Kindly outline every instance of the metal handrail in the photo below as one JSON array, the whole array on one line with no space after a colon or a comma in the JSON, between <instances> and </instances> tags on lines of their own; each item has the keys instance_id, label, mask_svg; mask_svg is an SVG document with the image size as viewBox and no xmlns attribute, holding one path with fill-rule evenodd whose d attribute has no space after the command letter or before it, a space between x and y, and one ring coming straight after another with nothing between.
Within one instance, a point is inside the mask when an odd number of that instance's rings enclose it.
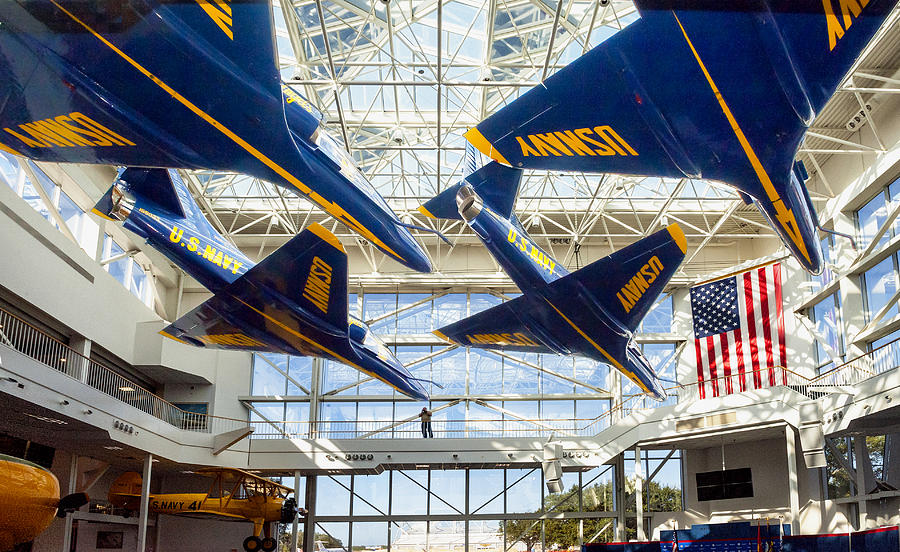
<instances>
[{"instance_id":1,"label":"metal handrail","mask_svg":"<svg viewBox=\"0 0 900 552\"><path fill-rule=\"evenodd\" d=\"M184 411L129 379L85 356L56 338L4 309L0 309L0 344L5 345L47 366L122 402L128 404L173 426L188 431L206 433L218 433L248 426L248 421Z\"/></svg>"}]
</instances>

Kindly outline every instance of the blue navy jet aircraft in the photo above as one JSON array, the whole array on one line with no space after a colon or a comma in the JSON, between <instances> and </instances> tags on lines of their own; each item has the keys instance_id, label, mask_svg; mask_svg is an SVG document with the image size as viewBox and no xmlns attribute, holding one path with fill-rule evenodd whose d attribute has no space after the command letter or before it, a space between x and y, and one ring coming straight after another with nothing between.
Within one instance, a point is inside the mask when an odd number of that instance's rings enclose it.
<instances>
[{"instance_id":1,"label":"blue navy jet aircraft","mask_svg":"<svg viewBox=\"0 0 900 552\"><path fill-rule=\"evenodd\" d=\"M530 169L564 170L712 179L735 186L746 203L754 202L804 269L816 274L824 268L823 252L815 229L820 225L804 182L806 172L794 161L807 129L898 0L634 0L642 18L623 29L471 129L465 137L484 154L508 166Z\"/></svg>"},{"instance_id":2,"label":"blue navy jet aircraft","mask_svg":"<svg viewBox=\"0 0 900 552\"><path fill-rule=\"evenodd\" d=\"M365 323L348 315L347 285L348 271L347 255L339 239L316 222L256 265L217 232L205 218L176 170L127 168L121 171L114 184L95 206L94 212L109 219L124 221L124 227L138 235L214 293L212 297L164 329L161 334L181 342L207 348L283 353L321 357L345 363L417 400L428 400L428 393Z\"/></svg>"},{"instance_id":3,"label":"blue navy jet aircraft","mask_svg":"<svg viewBox=\"0 0 900 552\"><path fill-rule=\"evenodd\" d=\"M634 342L633 333L683 260L686 252L686 239L679 226L674 224L610 255L571 273L538 246L525 231L513 211L522 171L491 162L424 204L420 209L423 214L436 218L465 220L522 292L521 296L434 331L442 339L470 347L539 353L578 354L612 365L631 380L645 393L658 400L665 400L666 394L651 364Z\"/></svg>"},{"instance_id":4,"label":"blue navy jet aircraft","mask_svg":"<svg viewBox=\"0 0 900 552\"><path fill-rule=\"evenodd\" d=\"M429 273L432 265L422 247L339 145L324 131L322 114L306 99L281 83L276 57L270 0L26 0L0 2L0 150L43 161L91 163L138 167L189 168L239 172L272 182L302 195L395 260L415 270Z\"/></svg>"}]
</instances>

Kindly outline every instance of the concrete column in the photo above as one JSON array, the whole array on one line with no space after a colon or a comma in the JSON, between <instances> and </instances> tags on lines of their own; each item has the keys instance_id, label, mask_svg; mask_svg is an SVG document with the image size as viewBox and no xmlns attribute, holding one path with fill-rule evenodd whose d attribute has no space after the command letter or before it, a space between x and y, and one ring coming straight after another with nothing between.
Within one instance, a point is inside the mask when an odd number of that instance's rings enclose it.
<instances>
[{"instance_id":1,"label":"concrete column","mask_svg":"<svg viewBox=\"0 0 900 552\"><path fill-rule=\"evenodd\" d=\"M635 475L635 494L636 516L637 541L646 541L647 537L644 530L643 517L644 512L643 497L643 484L642 453L640 446L635 445L635 463L634 467Z\"/></svg>"},{"instance_id":2,"label":"concrete column","mask_svg":"<svg viewBox=\"0 0 900 552\"><path fill-rule=\"evenodd\" d=\"M625 473L624 454L620 454L615 458L614 471L614 498L616 513L616 524L615 537L617 541L624 542L626 537L625 526Z\"/></svg>"},{"instance_id":3,"label":"concrete column","mask_svg":"<svg viewBox=\"0 0 900 552\"><path fill-rule=\"evenodd\" d=\"M295 515L292 522L291 546L289 552L296 552L299 545L299 521L298 516ZM294 471L294 498L299 502L300 489L301 471Z\"/></svg>"},{"instance_id":4,"label":"concrete column","mask_svg":"<svg viewBox=\"0 0 900 552\"><path fill-rule=\"evenodd\" d=\"M853 436L853 442L855 455L856 483L857 497L863 497L867 492L865 477L865 470L864 466L869 462L868 453L864 436ZM858 498L858 530L865 530L867 521L867 503L865 498Z\"/></svg>"},{"instance_id":5,"label":"concrete column","mask_svg":"<svg viewBox=\"0 0 900 552\"><path fill-rule=\"evenodd\" d=\"M84 383L88 382L89 369L88 362L85 358L77 357L67 359L73 365L68 367L69 375ZM92 341L81 336L73 336L70 340L69 346L78 353L88 358L90 357L91 347Z\"/></svg>"},{"instance_id":6,"label":"concrete column","mask_svg":"<svg viewBox=\"0 0 900 552\"><path fill-rule=\"evenodd\" d=\"M303 547L304 552L311 552L315 550L315 507L317 492L317 476L309 473L306 477L306 485L305 496L307 515L304 525L304 530Z\"/></svg>"},{"instance_id":7,"label":"concrete column","mask_svg":"<svg viewBox=\"0 0 900 552\"><path fill-rule=\"evenodd\" d=\"M785 429L786 440L787 470L791 524L792 535L799 534L800 529L799 514L800 507L799 494L799 485L797 465L796 444L794 430L789 424Z\"/></svg>"},{"instance_id":8,"label":"concrete column","mask_svg":"<svg viewBox=\"0 0 900 552\"><path fill-rule=\"evenodd\" d=\"M319 399L321 396L321 376L324 363L324 359L318 358L312 358L312 369L310 389L309 417L310 425L310 437L313 438L317 436L319 416Z\"/></svg>"},{"instance_id":9,"label":"concrete column","mask_svg":"<svg viewBox=\"0 0 900 552\"><path fill-rule=\"evenodd\" d=\"M146 551L147 531L148 513L149 505L150 483L152 472L152 466L153 458L152 454L147 454L144 459L143 468L142 483L137 540L137 552L142 552Z\"/></svg>"},{"instance_id":10,"label":"concrete column","mask_svg":"<svg viewBox=\"0 0 900 552\"><path fill-rule=\"evenodd\" d=\"M77 467L78 459L78 455L72 454L70 459L68 484L66 494L71 494L76 492L78 473ZM67 515L65 518L65 525L62 544L61 548L61 552L69 552L72 548L72 541L71 543L73 524L73 515Z\"/></svg>"}]
</instances>

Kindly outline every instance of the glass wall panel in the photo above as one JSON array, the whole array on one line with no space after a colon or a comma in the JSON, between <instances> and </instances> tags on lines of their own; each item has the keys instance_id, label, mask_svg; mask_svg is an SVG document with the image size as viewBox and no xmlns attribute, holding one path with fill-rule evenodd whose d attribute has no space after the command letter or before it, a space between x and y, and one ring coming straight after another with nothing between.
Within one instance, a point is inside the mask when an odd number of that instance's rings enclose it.
<instances>
[{"instance_id":1,"label":"glass wall panel","mask_svg":"<svg viewBox=\"0 0 900 552\"><path fill-rule=\"evenodd\" d=\"M665 295L658 299L656 304L648 313L642 322L640 331L644 333L670 333L673 316L673 305L671 296Z\"/></svg>"},{"instance_id":2,"label":"glass wall panel","mask_svg":"<svg viewBox=\"0 0 900 552\"><path fill-rule=\"evenodd\" d=\"M312 365L313 361L312 357L300 357L294 356L289 358L289 369L288 374L291 378L287 383L287 395L301 395L308 394L308 391L311 387ZM298 387L299 384L302 388Z\"/></svg>"},{"instance_id":3,"label":"glass wall panel","mask_svg":"<svg viewBox=\"0 0 900 552\"><path fill-rule=\"evenodd\" d=\"M470 483L470 514L502 514L504 507L504 485L503 470L475 469L469 471Z\"/></svg>"},{"instance_id":4,"label":"glass wall panel","mask_svg":"<svg viewBox=\"0 0 900 552\"><path fill-rule=\"evenodd\" d=\"M535 520L524 519L520 520L508 520L504 521L504 534L505 546L504 550L507 552L525 552L534 550L536 546L541 543L542 529L542 520Z\"/></svg>"},{"instance_id":5,"label":"glass wall panel","mask_svg":"<svg viewBox=\"0 0 900 552\"><path fill-rule=\"evenodd\" d=\"M351 476L337 475L317 477L316 515L321 516L347 516L350 512L350 480ZM342 538L343 542L347 542L346 536L342 537L332 534L338 538Z\"/></svg>"},{"instance_id":6,"label":"glass wall panel","mask_svg":"<svg viewBox=\"0 0 900 552\"><path fill-rule=\"evenodd\" d=\"M576 356L574 359L575 367L575 379L601 389L610 390L610 366L604 363L598 362L591 359ZM575 388L575 393L583 393L592 394L597 392L594 390L580 385Z\"/></svg>"},{"instance_id":7,"label":"glass wall panel","mask_svg":"<svg viewBox=\"0 0 900 552\"><path fill-rule=\"evenodd\" d=\"M341 548L346 552L350 552L350 540L349 535L350 523L344 522L316 522L316 535L317 540L320 534L324 537L321 539L325 548Z\"/></svg>"},{"instance_id":8,"label":"glass wall panel","mask_svg":"<svg viewBox=\"0 0 900 552\"><path fill-rule=\"evenodd\" d=\"M506 507L507 513L540 512L542 504L542 474L540 468L532 469L506 469L507 486L506 493Z\"/></svg>"},{"instance_id":9,"label":"glass wall panel","mask_svg":"<svg viewBox=\"0 0 900 552\"><path fill-rule=\"evenodd\" d=\"M430 514L465 514L465 500L466 470L431 470L431 481Z\"/></svg>"},{"instance_id":10,"label":"glass wall panel","mask_svg":"<svg viewBox=\"0 0 900 552\"><path fill-rule=\"evenodd\" d=\"M386 550L388 546L388 534L389 524L386 522L352 522L352 545L354 550Z\"/></svg>"},{"instance_id":11,"label":"glass wall panel","mask_svg":"<svg viewBox=\"0 0 900 552\"><path fill-rule=\"evenodd\" d=\"M388 515L390 483L390 471L385 471L377 475L354 475L354 486L353 515ZM355 543L359 543L355 537Z\"/></svg>"},{"instance_id":12,"label":"glass wall panel","mask_svg":"<svg viewBox=\"0 0 900 552\"><path fill-rule=\"evenodd\" d=\"M365 293L363 301L363 311L365 320L373 320L393 312L397 310L397 294L393 293ZM396 333L396 315L392 315L376 321L370 325L371 330L378 334L391 334Z\"/></svg>"},{"instance_id":13,"label":"glass wall panel","mask_svg":"<svg viewBox=\"0 0 900 552\"><path fill-rule=\"evenodd\" d=\"M409 308L398 314L397 323L397 333L404 334L425 334L429 333L434 329L432 317L432 301L428 300L421 304L414 307ZM424 294L402 293L398 295L398 310L429 298L431 294Z\"/></svg>"},{"instance_id":14,"label":"glass wall panel","mask_svg":"<svg viewBox=\"0 0 900 552\"><path fill-rule=\"evenodd\" d=\"M466 381L467 349L461 347L452 350L434 357L431 362L432 372L432 379L444 386L444 390L440 390L441 394L452 395L461 395L465 393Z\"/></svg>"},{"instance_id":15,"label":"glass wall panel","mask_svg":"<svg viewBox=\"0 0 900 552\"><path fill-rule=\"evenodd\" d=\"M286 371L288 366L288 357L282 354L264 353L258 353L253 356L253 365L252 388L251 393L254 395L261 395L272 396L285 394L286 377L279 370Z\"/></svg>"},{"instance_id":16,"label":"glass wall panel","mask_svg":"<svg viewBox=\"0 0 900 552\"><path fill-rule=\"evenodd\" d=\"M434 299L434 304L433 329L437 329L444 326L462 319L466 316L466 309L467 295L464 293L453 293Z\"/></svg>"},{"instance_id":17,"label":"glass wall panel","mask_svg":"<svg viewBox=\"0 0 900 552\"><path fill-rule=\"evenodd\" d=\"M839 328L839 297L836 293L813 306L811 319L815 324L817 333L823 338L824 343L817 338L815 342L816 346L817 374L835 367L831 354L841 355L843 351L841 332Z\"/></svg>"},{"instance_id":18,"label":"glass wall panel","mask_svg":"<svg viewBox=\"0 0 900 552\"><path fill-rule=\"evenodd\" d=\"M540 360L542 367L552 372L572 378L574 375L574 357L545 354L540 356ZM557 394L571 394L574 390L574 384L570 381L555 376L544 371L541 375L541 390L544 395Z\"/></svg>"},{"instance_id":19,"label":"glass wall panel","mask_svg":"<svg viewBox=\"0 0 900 552\"><path fill-rule=\"evenodd\" d=\"M333 391L339 389L358 383L361 377L361 372L345 364L325 359L322 376L322 388L323 392ZM342 391L340 394L345 395L354 395L358 394L358 385Z\"/></svg>"},{"instance_id":20,"label":"glass wall panel","mask_svg":"<svg viewBox=\"0 0 900 552\"><path fill-rule=\"evenodd\" d=\"M391 513L395 515L426 515L428 494L426 490L428 483L428 470L394 470L392 480L392 498Z\"/></svg>"},{"instance_id":21,"label":"glass wall panel","mask_svg":"<svg viewBox=\"0 0 900 552\"><path fill-rule=\"evenodd\" d=\"M865 205L857 211L858 239L859 247L864 248L868 247L877 231L883 224L888 217L887 206L884 191L880 191L876 196ZM882 238L879 243L883 243L891 236L887 233Z\"/></svg>"},{"instance_id":22,"label":"glass wall panel","mask_svg":"<svg viewBox=\"0 0 900 552\"><path fill-rule=\"evenodd\" d=\"M470 380L469 389L469 393L474 394L498 394L502 392L502 376L503 366L502 359L494 353L487 351L473 348L469 350Z\"/></svg>"},{"instance_id":23,"label":"glass wall panel","mask_svg":"<svg viewBox=\"0 0 900 552\"><path fill-rule=\"evenodd\" d=\"M474 520L469 522L469 545L468 552L504 552L503 539L504 531L501 520Z\"/></svg>"},{"instance_id":24,"label":"glass wall panel","mask_svg":"<svg viewBox=\"0 0 900 552\"><path fill-rule=\"evenodd\" d=\"M894 257L890 256L863 274L864 285L866 293L867 313L867 319L871 319L897 292L897 285L896 270L894 264ZM887 319L897 314L898 310L896 303L888 309L888 311L883 319Z\"/></svg>"},{"instance_id":25,"label":"glass wall panel","mask_svg":"<svg viewBox=\"0 0 900 552\"><path fill-rule=\"evenodd\" d=\"M540 361L538 355L534 354L512 352L507 355L513 358L502 358L503 374L502 392L508 394L540 394L540 372L534 368L525 364L537 365ZM521 362L512 359L521 359Z\"/></svg>"}]
</instances>

